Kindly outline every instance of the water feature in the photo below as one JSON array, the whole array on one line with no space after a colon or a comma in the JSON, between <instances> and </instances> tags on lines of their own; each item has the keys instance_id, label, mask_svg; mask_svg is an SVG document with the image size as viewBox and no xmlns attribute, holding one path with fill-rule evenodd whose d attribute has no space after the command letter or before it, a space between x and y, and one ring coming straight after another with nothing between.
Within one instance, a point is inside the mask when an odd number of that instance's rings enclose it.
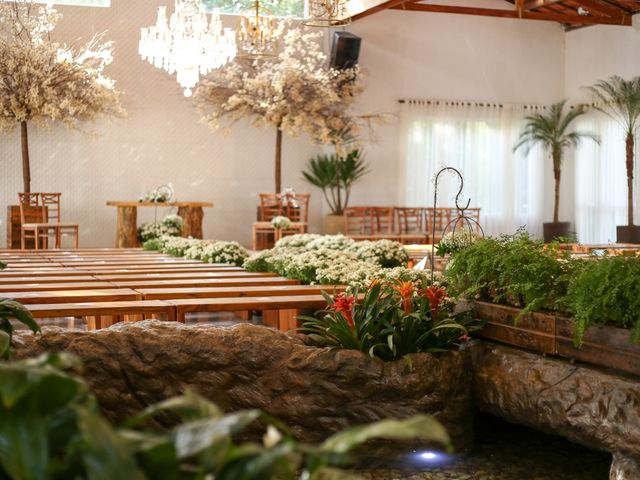
<instances>
[{"instance_id":1,"label":"water feature","mask_svg":"<svg viewBox=\"0 0 640 480\"><path fill-rule=\"evenodd\" d=\"M560 437L549 435L520 426L513 425L492 416L478 415L476 420L475 447L473 451L465 454L448 454L433 448L399 450L388 445L371 447L359 452L358 468L365 479L378 480L564 480L607 480L611 459L611 454L588 449Z\"/></svg>"}]
</instances>

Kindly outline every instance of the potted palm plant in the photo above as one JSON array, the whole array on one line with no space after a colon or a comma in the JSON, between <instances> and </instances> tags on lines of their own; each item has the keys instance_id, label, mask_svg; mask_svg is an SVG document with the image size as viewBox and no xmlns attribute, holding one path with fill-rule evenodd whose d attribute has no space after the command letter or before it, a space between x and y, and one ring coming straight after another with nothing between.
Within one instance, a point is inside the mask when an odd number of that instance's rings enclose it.
<instances>
[{"instance_id":1,"label":"potted palm plant","mask_svg":"<svg viewBox=\"0 0 640 480\"><path fill-rule=\"evenodd\" d=\"M553 163L553 170L555 185L553 222L543 223L543 233L545 242L549 242L556 238L569 236L570 230L570 222L559 222L559 209L561 174L562 163L567 149L578 145L583 138L587 138L599 143L599 138L592 133L572 131L571 126L574 120L586 112L582 106L570 109L565 113L566 99L552 105L546 113L536 113L525 117L525 124L513 152L524 147L526 156L534 145L539 144L548 152Z\"/></svg>"},{"instance_id":2,"label":"potted palm plant","mask_svg":"<svg viewBox=\"0 0 640 480\"><path fill-rule=\"evenodd\" d=\"M360 149L356 148L343 155L336 153L329 155L319 155L309 160L307 170L303 172L304 179L322 190L325 199L330 207L331 213L325 217L324 228L324 234L330 234L343 233L343 213L349 202L352 185L368 172L364 158L364 152Z\"/></svg>"},{"instance_id":3,"label":"potted palm plant","mask_svg":"<svg viewBox=\"0 0 640 480\"><path fill-rule=\"evenodd\" d=\"M598 101L595 108L609 116L621 125L624 129L626 145L626 165L628 198L627 217L627 226L617 226L617 242L622 243L640 243L640 226L634 225L633 196L634 152L635 132L640 124L640 77L636 77L630 80L625 80L618 76L614 76L607 80L603 80L588 88Z\"/></svg>"}]
</instances>

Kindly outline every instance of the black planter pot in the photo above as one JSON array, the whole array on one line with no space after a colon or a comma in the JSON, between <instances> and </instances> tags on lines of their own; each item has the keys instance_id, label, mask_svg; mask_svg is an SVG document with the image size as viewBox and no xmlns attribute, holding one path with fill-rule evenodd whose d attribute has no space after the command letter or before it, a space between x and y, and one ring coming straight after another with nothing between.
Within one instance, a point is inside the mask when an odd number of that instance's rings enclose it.
<instances>
[{"instance_id":1,"label":"black planter pot","mask_svg":"<svg viewBox=\"0 0 640 480\"><path fill-rule=\"evenodd\" d=\"M568 237L571 235L569 222L550 222L548 223L543 223L543 235L545 243L549 243L560 237Z\"/></svg>"},{"instance_id":2,"label":"black planter pot","mask_svg":"<svg viewBox=\"0 0 640 480\"><path fill-rule=\"evenodd\" d=\"M617 243L623 243L640 244L640 225L636 225L632 226L616 226L617 234Z\"/></svg>"}]
</instances>

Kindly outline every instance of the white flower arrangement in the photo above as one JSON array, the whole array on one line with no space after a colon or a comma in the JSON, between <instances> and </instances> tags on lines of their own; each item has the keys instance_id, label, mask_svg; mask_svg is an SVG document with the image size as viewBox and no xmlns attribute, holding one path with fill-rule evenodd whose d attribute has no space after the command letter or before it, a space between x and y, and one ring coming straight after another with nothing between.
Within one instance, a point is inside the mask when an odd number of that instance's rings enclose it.
<instances>
[{"instance_id":1,"label":"white flower arrangement","mask_svg":"<svg viewBox=\"0 0 640 480\"><path fill-rule=\"evenodd\" d=\"M138 237L141 243L147 242L148 240L155 239L165 236L174 237L180 236L184 225L183 219L179 216L174 214L165 216L160 222L153 222L144 224L138 228Z\"/></svg>"},{"instance_id":2,"label":"white flower arrangement","mask_svg":"<svg viewBox=\"0 0 640 480\"><path fill-rule=\"evenodd\" d=\"M209 263L220 263L242 265L248 256L248 251L237 242L231 241L205 240L167 236L163 236L152 241L154 249L172 256L198 260Z\"/></svg>"},{"instance_id":3,"label":"white flower arrangement","mask_svg":"<svg viewBox=\"0 0 640 480\"><path fill-rule=\"evenodd\" d=\"M154 189L147 192L140 196L139 200L140 202L163 203L167 203L171 197L171 193L166 190Z\"/></svg>"},{"instance_id":4,"label":"white flower arrangement","mask_svg":"<svg viewBox=\"0 0 640 480\"><path fill-rule=\"evenodd\" d=\"M474 244L481 238L478 234L468 230L458 230L446 233L438 244L437 251L438 255L444 256L444 255L457 252Z\"/></svg>"},{"instance_id":5,"label":"white flower arrangement","mask_svg":"<svg viewBox=\"0 0 640 480\"><path fill-rule=\"evenodd\" d=\"M400 268L404 271L412 272L400 266L407 264L408 257L401 244L385 240L374 242L357 242L343 235L326 236L311 234L300 234L286 237L279 241L273 249L260 252L248 258L243 267L251 271L274 272L286 277L299 280L304 283L315 284L339 284L361 286L367 285L375 278L384 278L390 270L395 275L400 275L393 267ZM416 274L404 273L407 278L411 275L418 276L424 273Z\"/></svg>"},{"instance_id":6,"label":"white flower arrangement","mask_svg":"<svg viewBox=\"0 0 640 480\"><path fill-rule=\"evenodd\" d=\"M275 216L271 221L271 223L274 228L279 230L286 229L290 227L292 222L291 221L288 217L282 216Z\"/></svg>"}]
</instances>

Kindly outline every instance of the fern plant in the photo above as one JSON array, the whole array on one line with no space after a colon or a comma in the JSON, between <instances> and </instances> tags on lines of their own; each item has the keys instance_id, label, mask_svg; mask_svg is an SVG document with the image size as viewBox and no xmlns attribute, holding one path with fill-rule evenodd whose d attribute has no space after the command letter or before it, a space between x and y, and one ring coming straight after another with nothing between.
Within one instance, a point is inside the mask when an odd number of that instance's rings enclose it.
<instances>
[{"instance_id":1,"label":"fern plant","mask_svg":"<svg viewBox=\"0 0 640 480\"><path fill-rule=\"evenodd\" d=\"M582 139L591 139L599 144L600 138L592 133L571 131L572 122L585 113L584 107L576 107L564 113L566 100L562 101L551 105L547 113L536 113L525 117L525 124L518 142L514 148L514 151L524 147L526 156L534 145L539 144L549 153L553 164L553 170L555 185L553 223L559 223L559 208L561 173L562 164L566 150L579 144Z\"/></svg>"},{"instance_id":2,"label":"fern plant","mask_svg":"<svg viewBox=\"0 0 640 480\"><path fill-rule=\"evenodd\" d=\"M611 324L622 328L631 329L631 341L640 344L640 258L618 257L607 257L586 263L583 269L570 283L566 300L567 307L574 316L575 346L581 345L584 334L587 328L594 325Z\"/></svg>"}]
</instances>

